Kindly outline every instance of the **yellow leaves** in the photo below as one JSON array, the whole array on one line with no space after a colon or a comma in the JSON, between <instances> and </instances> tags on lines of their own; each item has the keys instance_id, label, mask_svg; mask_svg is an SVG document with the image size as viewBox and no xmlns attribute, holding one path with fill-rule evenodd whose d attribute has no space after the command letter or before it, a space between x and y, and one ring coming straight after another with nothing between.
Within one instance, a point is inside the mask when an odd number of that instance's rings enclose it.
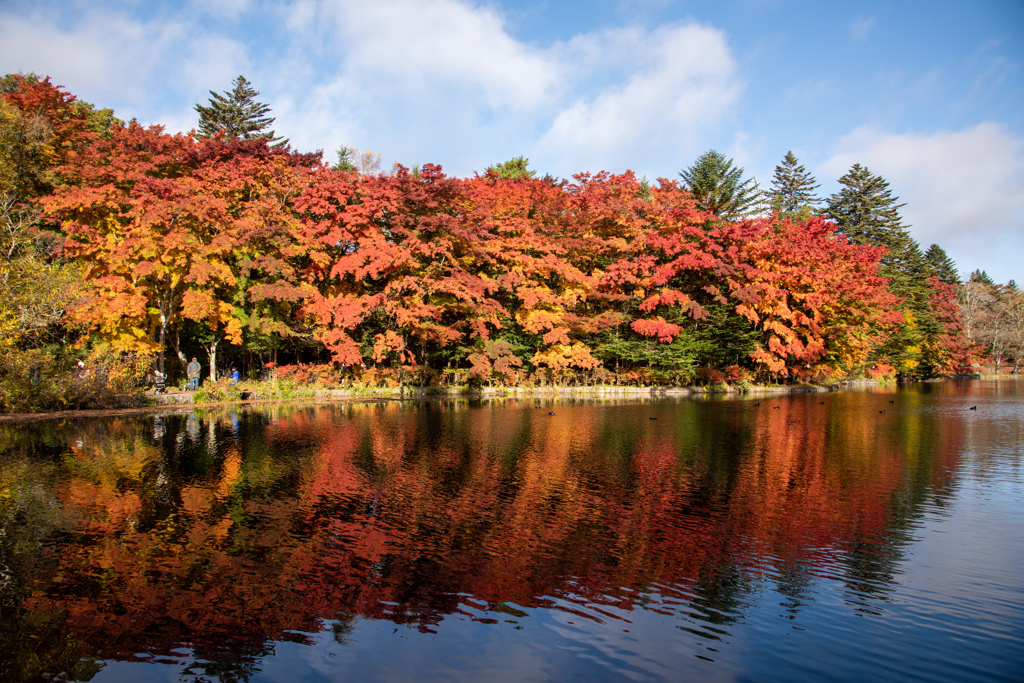
<instances>
[{"instance_id":1,"label":"yellow leaves","mask_svg":"<svg viewBox=\"0 0 1024 683\"><path fill-rule=\"evenodd\" d=\"M600 365L600 361L594 358L589 347L580 342L570 344L555 344L537 353L530 359L531 363L537 366L545 366L554 371L560 371L570 368L591 369Z\"/></svg>"},{"instance_id":2,"label":"yellow leaves","mask_svg":"<svg viewBox=\"0 0 1024 683\"><path fill-rule=\"evenodd\" d=\"M563 315L561 311L552 311L541 309L532 309L525 312L520 311L516 317L525 330L531 333L539 333L546 330L553 330L559 323Z\"/></svg>"},{"instance_id":3,"label":"yellow leaves","mask_svg":"<svg viewBox=\"0 0 1024 683\"><path fill-rule=\"evenodd\" d=\"M921 353L921 346L909 345L905 347L904 352L906 356L900 360L898 364L903 370L908 371L912 370L919 366L921 361L917 360Z\"/></svg>"},{"instance_id":4,"label":"yellow leaves","mask_svg":"<svg viewBox=\"0 0 1024 683\"><path fill-rule=\"evenodd\" d=\"M224 302L218 302L218 309L220 321L225 326L224 333L229 343L235 345L241 345L243 341L243 327L242 322L239 318L235 316L236 308Z\"/></svg>"},{"instance_id":5,"label":"yellow leaves","mask_svg":"<svg viewBox=\"0 0 1024 683\"><path fill-rule=\"evenodd\" d=\"M151 355L159 351L159 346L149 338L147 331L137 326L118 327L105 336L111 348L117 352Z\"/></svg>"},{"instance_id":6,"label":"yellow leaves","mask_svg":"<svg viewBox=\"0 0 1024 683\"><path fill-rule=\"evenodd\" d=\"M0 353L6 353L17 344L20 337L17 312L11 309L7 300L3 298L0 302ZM3 277L2 269L0 269L0 277Z\"/></svg>"}]
</instances>

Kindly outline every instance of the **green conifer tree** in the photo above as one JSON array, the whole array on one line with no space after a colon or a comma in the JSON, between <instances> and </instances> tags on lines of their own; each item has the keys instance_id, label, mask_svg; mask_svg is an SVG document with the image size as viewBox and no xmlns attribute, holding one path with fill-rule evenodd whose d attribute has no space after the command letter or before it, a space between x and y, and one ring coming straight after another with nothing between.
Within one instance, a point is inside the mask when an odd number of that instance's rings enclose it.
<instances>
[{"instance_id":1,"label":"green conifer tree","mask_svg":"<svg viewBox=\"0 0 1024 683\"><path fill-rule=\"evenodd\" d=\"M274 134L273 130L269 129L276 118L267 116L270 110L269 106L254 100L259 94L243 76L239 75L233 82L234 88L221 94L211 91L210 106L196 105L195 109L199 114L199 128L197 136L201 138L210 138L222 131L227 138L246 139L263 138L278 147L288 144L288 140Z\"/></svg>"},{"instance_id":2,"label":"green conifer tree","mask_svg":"<svg viewBox=\"0 0 1024 683\"><path fill-rule=\"evenodd\" d=\"M343 144L337 151L337 160L332 169L339 171L354 171L358 170L356 163L356 158L358 154L358 149Z\"/></svg>"},{"instance_id":3,"label":"green conifer tree","mask_svg":"<svg viewBox=\"0 0 1024 683\"><path fill-rule=\"evenodd\" d=\"M961 281L955 263L938 244L932 244L925 253L925 259L936 277L947 284L960 285Z\"/></svg>"},{"instance_id":4,"label":"green conifer tree","mask_svg":"<svg viewBox=\"0 0 1024 683\"><path fill-rule=\"evenodd\" d=\"M990 287L994 287L996 282L983 270L977 269L970 274L969 279L970 282L979 282Z\"/></svg>"},{"instance_id":5,"label":"green conifer tree","mask_svg":"<svg viewBox=\"0 0 1024 683\"><path fill-rule=\"evenodd\" d=\"M693 195L700 208L725 220L735 220L751 213L758 203L759 197L753 179L743 179L743 168L733 166L733 161L715 150L710 150L698 158L691 167L680 172L684 185Z\"/></svg>"},{"instance_id":6,"label":"green conifer tree","mask_svg":"<svg viewBox=\"0 0 1024 683\"><path fill-rule=\"evenodd\" d=\"M918 244L910 235L898 210L906 205L898 203L899 197L893 197L887 181L859 164L855 164L838 182L845 187L829 198L826 214L837 224L838 229L853 243L887 247L888 253L882 260L886 276L900 279L924 272L926 268L923 255Z\"/></svg>"},{"instance_id":7,"label":"green conifer tree","mask_svg":"<svg viewBox=\"0 0 1024 683\"><path fill-rule=\"evenodd\" d=\"M814 177L799 163L792 151L788 151L781 164L776 166L772 183L767 195L771 209L785 218L808 218L816 213L822 200L813 193L820 186Z\"/></svg>"}]
</instances>

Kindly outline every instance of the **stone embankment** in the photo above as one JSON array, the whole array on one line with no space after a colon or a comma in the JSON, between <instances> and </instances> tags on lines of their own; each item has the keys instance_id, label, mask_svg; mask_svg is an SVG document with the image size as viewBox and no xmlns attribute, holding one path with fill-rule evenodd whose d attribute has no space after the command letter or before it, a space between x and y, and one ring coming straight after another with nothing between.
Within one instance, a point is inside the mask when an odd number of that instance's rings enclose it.
<instances>
[{"instance_id":1,"label":"stone embankment","mask_svg":"<svg viewBox=\"0 0 1024 683\"><path fill-rule=\"evenodd\" d=\"M528 398L539 397L562 398L657 398L739 394L760 395L780 395L798 393L827 392L835 388L807 385L750 386L740 387L730 385L715 387L639 387L617 386L558 386L536 387L487 387L471 388L463 386L449 387L406 387L384 388L376 390L356 389L317 390L314 397L321 399L348 399L362 397L403 399L456 398L474 397L487 398ZM866 382L874 385L878 382Z\"/></svg>"}]
</instances>

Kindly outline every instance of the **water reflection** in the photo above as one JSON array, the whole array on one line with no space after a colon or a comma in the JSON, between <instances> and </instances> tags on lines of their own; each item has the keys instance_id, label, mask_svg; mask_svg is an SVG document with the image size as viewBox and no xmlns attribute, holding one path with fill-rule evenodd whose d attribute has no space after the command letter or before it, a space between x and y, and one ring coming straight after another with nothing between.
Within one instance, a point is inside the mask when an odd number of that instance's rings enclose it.
<instances>
[{"instance_id":1,"label":"water reflection","mask_svg":"<svg viewBox=\"0 0 1024 683\"><path fill-rule=\"evenodd\" d=\"M963 411L963 401L1020 406L1021 393L1012 387L1010 393L972 393L951 387L738 401L607 404L561 401L536 409L534 401L444 402L260 408L0 427L2 536L0 540L0 623L11 625L0 637L0 679L26 680L47 674L87 680L108 660L179 663L185 676L247 681L281 642L308 643L325 628L337 644L349 643L359 622L382 620L430 634L454 620L525 627L542 612L561 612L571 623L614 624L627 634L641 614L654 614L708 645L708 660L768 595L792 622L821 597L821 583L835 584L848 609L870 617L886 609L924 509L941 508L953 494L966 455L987 430L1008 428Z\"/></svg>"}]
</instances>

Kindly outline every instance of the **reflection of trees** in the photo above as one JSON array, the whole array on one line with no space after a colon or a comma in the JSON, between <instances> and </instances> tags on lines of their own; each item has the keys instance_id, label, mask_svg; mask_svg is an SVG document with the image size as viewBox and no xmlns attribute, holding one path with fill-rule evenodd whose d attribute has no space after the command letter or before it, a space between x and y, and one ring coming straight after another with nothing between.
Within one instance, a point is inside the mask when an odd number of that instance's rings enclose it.
<instances>
[{"instance_id":1,"label":"reflection of trees","mask_svg":"<svg viewBox=\"0 0 1024 683\"><path fill-rule=\"evenodd\" d=\"M792 614L810 599L816 577L842 574L852 597L864 601L881 595L895 579L907 535L926 495L946 490L959 428L954 421L929 419L923 412L865 426L862 407L875 398L850 394L848 410L832 410L795 397L778 410L760 410L745 402L598 406L561 404L552 416L525 403L489 404L430 403L271 408L233 415L229 412L101 422L65 429L59 457L26 450L13 457L48 498L18 519L15 532L51 540L40 560L30 560L0 541L0 547L22 565L17 629L4 645L5 659L30 633L79 634L81 641L48 650L46 669L89 649L108 659L147 653L172 656L176 647L189 647L196 658L192 676L247 681L273 642L336 623L334 638L343 643L357 618L385 619L429 631L452 613L485 620L480 612L518 613L516 606L566 609L593 619L613 618L610 610L653 609L678 616L682 627L708 638L719 637L770 582ZM22 490L5 479L4 491Z\"/></svg>"}]
</instances>

